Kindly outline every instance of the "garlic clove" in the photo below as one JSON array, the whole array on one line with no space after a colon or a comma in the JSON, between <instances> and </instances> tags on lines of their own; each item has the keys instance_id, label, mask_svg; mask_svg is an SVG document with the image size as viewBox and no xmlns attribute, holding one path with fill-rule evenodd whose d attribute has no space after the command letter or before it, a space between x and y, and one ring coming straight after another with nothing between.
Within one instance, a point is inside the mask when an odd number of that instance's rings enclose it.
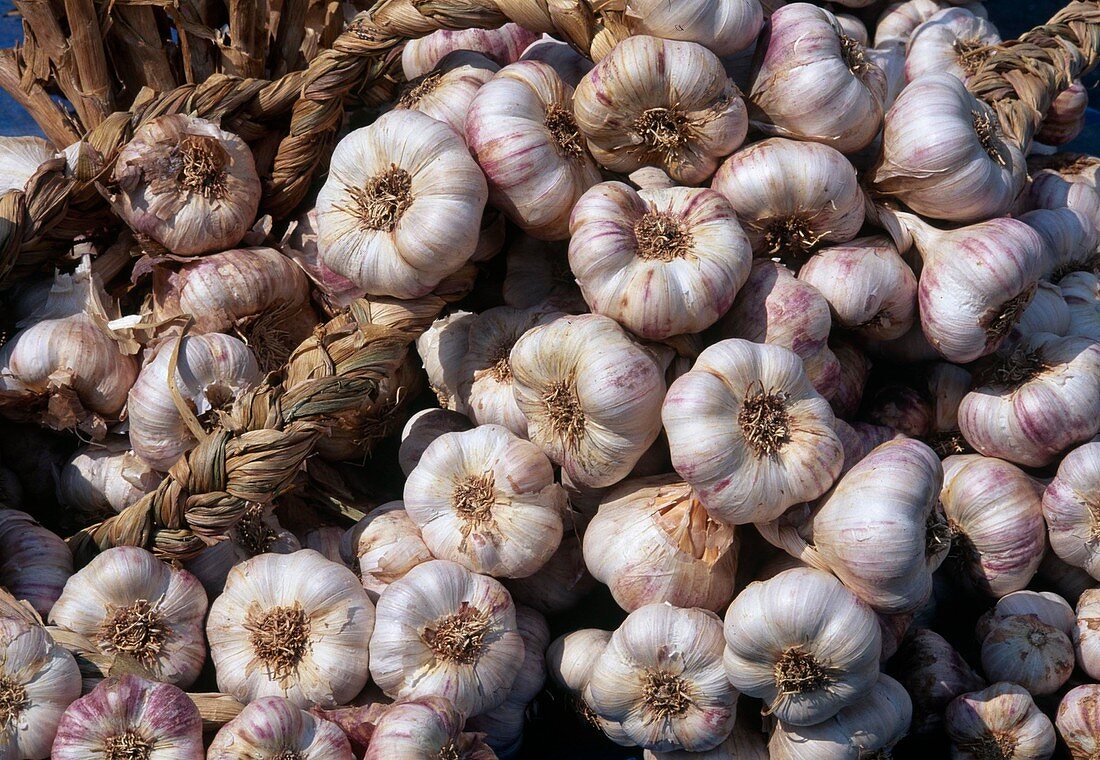
<instances>
[{"instance_id":1,"label":"garlic clove","mask_svg":"<svg viewBox=\"0 0 1100 760\"><path fill-rule=\"evenodd\" d=\"M996 683L983 690L960 695L949 704L945 713L945 725L952 744L952 756L961 760L984 760L993 752L1009 760L1045 760L1054 754L1056 739L1054 728L1050 721L1036 706L1030 695L1021 686L1005 683Z\"/></svg>"},{"instance_id":2,"label":"garlic clove","mask_svg":"<svg viewBox=\"0 0 1100 760\"><path fill-rule=\"evenodd\" d=\"M1071 311L1060 287L1041 280L1037 285L1031 301L1009 333L1002 348L1002 353L1009 351L1030 336L1041 333L1063 336L1071 333Z\"/></svg>"},{"instance_id":3,"label":"garlic clove","mask_svg":"<svg viewBox=\"0 0 1100 760\"><path fill-rule=\"evenodd\" d=\"M678 750L670 752L655 752L648 750L643 751L643 760L768 760L769 756L765 743L765 737L760 729L745 725L739 718L728 737L715 748L702 752L689 752L685 750Z\"/></svg>"},{"instance_id":4,"label":"garlic clove","mask_svg":"<svg viewBox=\"0 0 1100 760\"><path fill-rule=\"evenodd\" d=\"M220 729L210 745L206 760L235 760L242 757L273 758L289 755L304 760L353 760L353 755L348 740L336 724L313 716L280 697L265 697L249 703L240 714Z\"/></svg>"},{"instance_id":5,"label":"garlic clove","mask_svg":"<svg viewBox=\"0 0 1100 760\"><path fill-rule=\"evenodd\" d=\"M1087 760L1100 752L1100 711L1098 703L1100 699L1100 685L1088 684L1073 689L1064 696L1058 708L1055 723L1059 734L1067 746L1072 760Z\"/></svg>"},{"instance_id":6,"label":"garlic clove","mask_svg":"<svg viewBox=\"0 0 1100 760\"><path fill-rule=\"evenodd\" d=\"M299 536L301 548L312 549L331 561L351 566L353 564L345 561L341 552L343 538L345 531L339 527L328 525L324 525L309 530Z\"/></svg>"},{"instance_id":7,"label":"garlic clove","mask_svg":"<svg viewBox=\"0 0 1100 760\"><path fill-rule=\"evenodd\" d=\"M43 617L48 616L73 572L73 557L68 545L54 533L43 527L29 514L13 509L0 509L0 585L16 598L27 602Z\"/></svg>"},{"instance_id":8,"label":"garlic clove","mask_svg":"<svg viewBox=\"0 0 1100 760\"><path fill-rule=\"evenodd\" d=\"M1095 222L1079 210L1065 207L1051 209L1041 208L1020 214L1018 218L1033 228L1044 241L1046 255L1042 275L1057 283L1066 275L1076 271L1093 269L1097 263L1098 230Z\"/></svg>"},{"instance_id":9,"label":"garlic clove","mask_svg":"<svg viewBox=\"0 0 1100 760\"><path fill-rule=\"evenodd\" d=\"M1042 494L1042 507L1048 530L1051 547L1055 555L1070 565L1085 569L1094 577L1100 578L1100 553L1094 544L1100 533L1100 506L1096 495L1100 486L1100 442L1093 441L1079 446L1064 457L1059 465L1057 474Z\"/></svg>"},{"instance_id":10,"label":"garlic clove","mask_svg":"<svg viewBox=\"0 0 1100 760\"><path fill-rule=\"evenodd\" d=\"M415 566L434 559L424 543L419 529L405 511L403 501L392 501L384 504L372 510L346 533L346 537L353 541L350 551L350 557L355 558L363 585L373 602L377 602L379 596L389 584L399 579Z\"/></svg>"},{"instance_id":11,"label":"garlic clove","mask_svg":"<svg viewBox=\"0 0 1100 760\"><path fill-rule=\"evenodd\" d=\"M866 383L872 367L872 363L868 356L852 342L838 339L829 342L829 347L836 358L840 369L835 389L829 400L832 408L838 419L850 420L854 417L861 403Z\"/></svg>"},{"instance_id":12,"label":"garlic clove","mask_svg":"<svg viewBox=\"0 0 1100 760\"><path fill-rule=\"evenodd\" d=\"M913 32L916 28L936 14L955 5L945 0L906 0L902 2L894 2L885 8L879 18L875 32L875 45L880 46L886 43L907 43ZM987 18L987 13L981 2L967 2L957 4L979 18Z\"/></svg>"}]
</instances>

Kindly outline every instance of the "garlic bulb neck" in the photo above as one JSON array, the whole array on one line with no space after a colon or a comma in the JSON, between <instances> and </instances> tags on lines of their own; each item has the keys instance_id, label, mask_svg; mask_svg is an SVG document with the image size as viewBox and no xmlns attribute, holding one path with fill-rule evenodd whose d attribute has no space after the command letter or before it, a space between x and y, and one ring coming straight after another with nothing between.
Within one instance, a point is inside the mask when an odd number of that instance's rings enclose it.
<instances>
[{"instance_id":1,"label":"garlic bulb neck","mask_svg":"<svg viewBox=\"0 0 1100 760\"><path fill-rule=\"evenodd\" d=\"M170 150L164 160L155 166L153 176L167 182L175 182L184 189L207 198L224 198L227 190L225 169L229 161L228 154L216 138L205 135L189 134Z\"/></svg>"},{"instance_id":2,"label":"garlic bulb neck","mask_svg":"<svg viewBox=\"0 0 1100 760\"><path fill-rule=\"evenodd\" d=\"M474 606L463 602L458 612L438 619L421 633L421 639L440 659L459 664L471 664L477 662L484 649L485 639L492 629L492 621L488 614Z\"/></svg>"},{"instance_id":3,"label":"garlic bulb neck","mask_svg":"<svg viewBox=\"0 0 1100 760\"><path fill-rule=\"evenodd\" d=\"M108 614L101 624L98 633L97 642L104 651L125 654L145 664L153 662L161 652L166 640L167 625L160 610L145 599L137 599L130 605L109 609Z\"/></svg>"},{"instance_id":4,"label":"garlic bulb neck","mask_svg":"<svg viewBox=\"0 0 1100 760\"><path fill-rule=\"evenodd\" d=\"M586 422L584 412L578 397L575 379L571 376L565 380L550 384L542 399L546 407L548 420L554 433L563 440L568 448L574 449L584 432Z\"/></svg>"},{"instance_id":5,"label":"garlic bulb neck","mask_svg":"<svg viewBox=\"0 0 1100 760\"><path fill-rule=\"evenodd\" d=\"M949 550L952 544L952 539L956 532L949 523L940 510L932 510L929 514L926 522L925 545L925 551L926 557L933 557ZM957 434L961 438L961 434Z\"/></svg>"},{"instance_id":6,"label":"garlic bulb neck","mask_svg":"<svg viewBox=\"0 0 1100 760\"><path fill-rule=\"evenodd\" d=\"M769 254L780 258L786 263L797 264L805 260L811 251L823 238L826 233L814 233L807 219L799 214L777 218L769 223L763 232L763 241Z\"/></svg>"},{"instance_id":7,"label":"garlic bulb neck","mask_svg":"<svg viewBox=\"0 0 1100 760\"><path fill-rule=\"evenodd\" d=\"M409 83L401 93L397 101L397 107L411 109L416 107L423 99L437 89L441 83L445 72L438 69L414 81Z\"/></svg>"},{"instance_id":8,"label":"garlic bulb neck","mask_svg":"<svg viewBox=\"0 0 1100 760\"><path fill-rule=\"evenodd\" d=\"M669 214L657 212L649 212L642 216L634 226L635 235L638 242L638 255L644 260L657 260L666 262L685 256L692 243L692 236L680 220Z\"/></svg>"},{"instance_id":9,"label":"garlic bulb neck","mask_svg":"<svg viewBox=\"0 0 1100 760\"><path fill-rule=\"evenodd\" d=\"M309 648L310 621L302 607L298 603L288 606L277 606L265 611L250 611L244 626L248 634L255 658L265 666L276 680L285 680L293 676Z\"/></svg>"}]
</instances>

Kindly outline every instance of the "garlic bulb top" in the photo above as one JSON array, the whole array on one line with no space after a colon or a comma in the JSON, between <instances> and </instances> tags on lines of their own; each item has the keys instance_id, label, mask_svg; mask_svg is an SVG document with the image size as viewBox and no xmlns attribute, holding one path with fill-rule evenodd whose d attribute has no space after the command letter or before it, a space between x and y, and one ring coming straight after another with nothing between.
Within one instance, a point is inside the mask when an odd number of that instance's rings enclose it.
<instances>
[{"instance_id":1,"label":"garlic bulb top","mask_svg":"<svg viewBox=\"0 0 1100 760\"><path fill-rule=\"evenodd\" d=\"M207 609L207 597L197 579L188 572L170 567L145 550L135 547L121 546L105 550L69 579L62 594L50 611L49 622L87 637L104 654L133 660L159 680L186 688L197 678L205 657L202 625Z\"/></svg>"},{"instance_id":2,"label":"garlic bulb top","mask_svg":"<svg viewBox=\"0 0 1100 760\"><path fill-rule=\"evenodd\" d=\"M516 627L515 608L508 592L495 579L472 573L456 563L438 560L419 565L384 590L378 601L378 622L370 642L372 679L387 695L397 699L414 699L430 695L447 697L461 713L471 717L503 703L522 663L524 646Z\"/></svg>"},{"instance_id":3,"label":"garlic bulb top","mask_svg":"<svg viewBox=\"0 0 1100 760\"><path fill-rule=\"evenodd\" d=\"M896 197L916 212L934 219L968 223L1002 215L1008 211L1023 187L1026 169L1021 149L1004 136L994 110L969 93L959 79L949 74L927 74L905 88L885 116L883 139L883 158L873 175L874 188L878 192Z\"/></svg>"},{"instance_id":4,"label":"garlic bulb top","mask_svg":"<svg viewBox=\"0 0 1100 760\"><path fill-rule=\"evenodd\" d=\"M184 336L169 336L161 342L143 368L129 392L127 408L130 440L135 453L156 470L167 471L179 457L199 443L193 429L194 417L189 420L177 406L177 395L191 405L192 415L204 415L231 404L238 395L260 379L260 370L252 351L239 339L219 332ZM170 377L171 366L175 377Z\"/></svg>"},{"instance_id":5,"label":"garlic bulb top","mask_svg":"<svg viewBox=\"0 0 1100 760\"><path fill-rule=\"evenodd\" d=\"M456 50L443 58L428 72L410 81L403 89L397 101L396 108L405 108L421 112L447 124L460 135L465 137L465 122L469 107L480 87L490 80L501 67L481 54L468 50ZM410 40L405 49L415 44L418 40Z\"/></svg>"},{"instance_id":6,"label":"garlic bulb top","mask_svg":"<svg viewBox=\"0 0 1100 760\"><path fill-rule=\"evenodd\" d=\"M460 269L476 250L487 191L484 175L470 156L462 137L447 125L417 111L399 110L384 114L369 126L353 131L338 144L332 155L328 177L317 198L317 244L324 264L372 294L408 298L424 296L449 275Z\"/></svg>"},{"instance_id":7,"label":"garlic bulb top","mask_svg":"<svg viewBox=\"0 0 1100 760\"><path fill-rule=\"evenodd\" d=\"M0 195L10 190L22 191L30 179L38 170L41 165L55 158L59 155L48 142L40 137L30 136L17 137L13 136L5 136L0 142Z\"/></svg>"},{"instance_id":8,"label":"garlic bulb top","mask_svg":"<svg viewBox=\"0 0 1100 760\"><path fill-rule=\"evenodd\" d=\"M211 605L206 628L219 689L246 702L265 696L282 696L298 707L320 706L329 707L349 702L367 683L369 660L368 642L375 623L374 607L354 574L342 565L327 560L313 550L304 549L290 554L261 554L232 568L223 592Z\"/></svg>"},{"instance_id":9,"label":"garlic bulb top","mask_svg":"<svg viewBox=\"0 0 1100 760\"><path fill-rule=\"evenodd\" d=\"M527 47L538 39L539 35L515 23L508 23L497 29L484 29L440 30L417 39L410 39L402 49L401 62L405 79L411 80L432 72L444 58L455 51L474 51L502 66L515 62Z\"/></svg>"},{"instance_id":10,"label":"garlic bulb top","mask_svg":"<svg viewBox=\"0 0 1100 760\"><path fill-rule=\"evenodd\" d=\"M763 24L763 10L758 0L681 0L675 3L668 3L661 0L629 0L625 4L625 24L633 35L650 35L666 39L695 42L704 46L719 56L729 56L749 48L754 42Z\"/></svg>"},{"instance_id":11,"label":"garlic bulb top","mask_svg":"<svg viewBox=\"0 0 1100 760\"><path fill-rule=\"evenodd\" d=\"M459 563L471 571L501 577L526 577L537 571L556 550L563 534L562 515L567 506L564 489L554 481L553 464L535 444L519 438L500 425L481 425L471 430L444 434L430 444L404 484L404 501L407 514L420 528L424 543L435 557Z\"/></svg>"},{"instance_id":12,"label":"garlic bulb top","mask_svg":"<svg viewBox=\"0 0 1100 760\"><path fill-rule=\"evenodd\" d=\"M355 536L352 551L359 567L362 583L372 601L376 603L380 594L392 582L402 577L415 566L434 559L423 540L418 527L407 514L402 501L392 501L384 504L372 510L345 535Z\"/></svg>"},{"instance_id":13,"label":"garlic bulb top","mask_svg":"<svg viewBox=\"0 0 1100 760\"><path fill-rule=\"evenodd\" d=\"M701 45L638 35L622 40L578 85L574 104L575 120L599 164L613 171L627 173L646 165L656 165L682 184L700 184L713 174L721 158L733 152L745 140L748 124L744 102L735 84L726 75L719 58Z\"/></svg>"},{"instance_id":14,"label":"garlic bulb top","mask_svg":"<svg viewBox=\"0 0 1100 760\"><path fill-rule=\"evenodd\" d=\"M568 238L569 212L576 200L590 187L599 181L599 170L585 147L573 114L573 88L563 82L553 68L539 61L521 61L504 68L479 90L469 109L465 124L465 134L471 150L489 182L490 200L529 234L539 239L555 240Z\"/></svg>"},{"instance_id":15,"label":"garlic bulb top","mask_svg":"<svg viewBox=\"0 0 1100 760\"><path fill-rule=\"evenodd\" d=\"M905 68L907 82L911 82L926 74L948 73L965 82L968 76L976 71L985 58L981 48L1000 43L1001 39L996 27L985 18L975 15L965 8L956 6L937 12L914 30L909 40Z\"/></svg>"},{"instance_id":16,"label":"garlic bulb top","mask_svg":"<svg viewBox=\"0 0 1100 760\"><path fill-rule=\"evenodd\" d=\"M650 604L633 611L612 635L606 647L596 660L585 694L590 707L601 719L618 722L629 741L647 749L662 751L678 750L705 751L718 745L732 731L738 694L726 679L722 664L723 639L720 619L712 612L696 609L681 609L668 604Z\"/></svg>"},{"instance_id":17,"label":"garlic bulb top","mask_svg":"<svg viewBox=\"0 0 1100 760\"><path fill-rule=\"evenodd\" d=\"M1042 508L1048 531L1051 548L1058 557L1073 566L1083 568L1100 581L1100 548L1095 544L1100 535L1100 442L1093 441L1079 446L1064 457L1058 467L1057 474L1042 494Z\"/></svg>"},{"instance_id":18,"label":"garlic bulb top","mask_svg":"<svg viewBox=\"0 0 1100 760\"><path fill-rule=\"evenodd\" d=\"M73 556L67 544L55 533L42 526L30 514L10 508L0 508L0 585L17 599L26 601L43 617L48 616L51 608L60 596L73 571Z\"/></svg>"},{"instance_id":19,"label":"garlic bulb top","mask_svg":"<svg viewBox=\"0 0 1100 760\"><path fill-rule=\"evenodd\" d=\"M206 760L236 760L244 757L267 758L292 758L296 760L354 760L347 737L336 724L305 712L281 697L271 696L251 701L238 715L223 726L211 742Z\"/></svg>"},{"instance_id":20,"label":"garlic bulb top","mask_svg":"<svg viewBox=\"0 0 1100 760\"><path fill-rule=\"evenodd\" d=\"M842 31L836 18L831 12L807 3L791 3L778 9L769 19L769 32L763 39L749 100L752 124L764 133L823 143L845 153L857 151L869 144L879 131L886 92L886 80L882 70L867 58L863 45Z\"/></svg>"},{"instance_id":21,"label":"garlic bulb top","mask_svg":"<svg viewBox=\"0 0 1100 760\"><path fill-rule=\"evenodd\" d=\"M261 186L251 151L240 137L220 129L210 121L182 114L170 114L158 117L140 126L118 155L112 179L119 191L110 197L114 208L140 239L153 240L174 254L192 256L227 249L238 243L252 225L259 206Z\"/></svg>"},{"instance_id":22,"label":"garlic bulb top","mask_svg":"<svg viewBox=\"0 0 1100 760\"><path fill-rule=\"evenodd\" d=\"M1014 614L1002 615L997 613L985 625L986 631L981 644L981 661L983 670L990 680L1020 684L1033 695L1052 694L1062 686L1073 672L1075 661L1073 646L1069 637L1073 628L1059 629L1034 614Z\"/></svg>"},{"instance_id":23,"label":"garlic bulb top","mask_svg":"<svg viewBox=\"0 0 1100 760\"><path fill-rule=\"evenodd\" d=\"M589 189L574 206L570 223L569 264L592 311L609 316L640 337L655 340L706 329L728 310L737 292L748 276L752 254L748 241L727 199L710 189L680 188L634 190L620 182L606 182Z\"/></svg>"},{"instance_id":24,"label":"garlic bulb top","mask_svg":"<svg viewBox=\"0 0 1100 760\"><path fill-rule=\"evenodd\" d=\"M818 497L832 485L844 461L841 443L833 429L834 416L827 402L813 390L796 354L781 347L732 339L714 344L701 353L692 369L673 383L665 399L662 413L675 469L689 483L708 512L724 522L741 523L775 519L792 504Z\"/></svg>"},{"instance_id":25,"label":"garlic bulb top","mask_svg":"<svg viewBox=\"0 0 1100 760\"><path fill-rule=\"evenodd\" d=\"M1056 741L1054 728L1049 719L1037 707L1029 694L1021 686L1005 683L995 683L985 689L961 695L949 704L945 713L945 725L952 744L952 757L961 760L984 760L994 753L1007 760L1046 760L1053 755Z\"/></svg>"},{"instance_id":26,"label":"garlic bulb top","mask_svg":"<svg viewBox=\"0 0 1100 760\"><path fill-rule=\"evenodd\" d=\"M463 732L463 714L449 699L434 695L426 695L413 699L401 701L387 708L382 714L370 736L369 744L362 760L426 760L430 758L456 758L460 760L496 760L497 755L483 743L483 734Z\"/></svg>"},{"instance_id":27,"label":"garlic bulb top","mask_svg":"<svg viewBox=\"0 0 1100 760\"><path fill-rule=\"evenodd\" d=\"M134 452L128 440L121 436L110 436L101 444L88 444L79 448L62 468L58 480L59 499L65 505L85 514L92 515L114 512L120 512L160 485L162 477Z\"/></svg>"},{"instance_id":28,"label":"garlic bulb top","mask_svg":"<svg viewBox=\"0 0 1100 760\"><path fill-rule=\"evenodd\" d=\"M1073 689L1064 696L1058 708L1055 723L1059 734L1067 746L1072 760L1088 760L1100 751L1100 714L1095 707L1100 699L1100 684L1086 684Z\"/></svg>"},{"instance_id":29,"label":"garlic bulb top","mask_svg":"<svg viewBox=\"0 0 1100 760\"><path fill-rule=\"evenodd\" d=\"M661 368L649 352L631 340L613 320L598 314L561 317L550 323L530 329L516 343L510 355L516 403L528 420L528 436L575 482L589 486L608 486L622 479L656 439L660 430L660 409L665 386Z\"/></svg>"}]
</instances>

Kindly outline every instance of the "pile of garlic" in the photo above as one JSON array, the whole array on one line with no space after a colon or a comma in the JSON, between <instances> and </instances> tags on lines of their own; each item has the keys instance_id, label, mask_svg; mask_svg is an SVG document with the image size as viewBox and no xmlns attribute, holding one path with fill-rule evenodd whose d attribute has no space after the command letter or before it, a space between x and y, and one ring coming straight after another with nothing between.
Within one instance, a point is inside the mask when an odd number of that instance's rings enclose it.
<instances>
[{"instance_id":1,"label":"pile of garlic","mask_svg":"<svg viewBox=\"0 0 1100 760\"><path fill-rule=\"evenodd\" d=\"M368 760L571 757L574 742L649 760L865 760L917 756L1009 760L1100 757L1100 159L1058 150L1081 132L1088 97L1079 81L1057 96L1033 145L1019 146L966 84L1001 38L980 2L928 1L765 4L760 0L623 0L609 5L591 57L541 32L580 23L566 3L496 1L516 24L434 34L403 46L404 86L393 103L340 133L320 191L294 221L257 218L268 146L191 115L161 115L138 126L100 186L124 231L80 236L55 276L23 281L0 294L10 318L0 357L0 758ZM341 360L318 336L352 318L403 329L414 349L361 408L332 417L290 495L248 505L237 524L180 564L133 545L109 547L81 567L62 538L138 503L172 477L196 479L185 458L257 388L332 373ZM0 138L0 191L19 190L60 153L38 138ZM136 520L128 542L141 545L149 526ZM190 499L218 500L193 482Z\"/></svg>"}]
</instances>

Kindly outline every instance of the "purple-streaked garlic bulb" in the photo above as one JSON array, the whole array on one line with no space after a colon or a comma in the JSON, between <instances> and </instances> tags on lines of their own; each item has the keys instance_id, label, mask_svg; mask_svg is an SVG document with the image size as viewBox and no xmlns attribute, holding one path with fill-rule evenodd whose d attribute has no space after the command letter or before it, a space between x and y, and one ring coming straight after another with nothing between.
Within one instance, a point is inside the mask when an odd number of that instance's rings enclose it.
<instances>
[{"instance_id":1,"label":"purple-streaked garlic bulb","mask_svg":"<svg viewBox=\"0 0 1100 760\"><path fill-rule=\"evenodd\" d=\"M958 760L985 760L990 757L999 757L1008 760L1046 760L1053 755L1056 742L1054 726L1035 704L1030 694L1020 686L1007 683L995 683L985 689L960 695L947 706L944 718L945 727L952 744L952 757Z\"/></svg>"},{"instance_id":2,"label":"purple-streaked garlic bulb","mask_svg":"<svg viewBox=\"0 0 1100 760\"><path fill-rule=\"evenodd\" d=\"M251 701L239 714L220 729L209 746L206 760L236 760L247 757L251 758L305 760L353 760L352 750L345 734L336 724L309 714L280 696L270 696Z\"/></svg>"},{"instance_id":3,"label":"purple-streaked garlic bulb","mask_svg":"<svg viewBox=\"0 0 1100 760\"><path fill-rule=\"evenodd\" d=\"M1055 284L1069 273L1080 271L1093 271L1100 263L1100 255L1097 250L1100 232L1095 221L1080 210L1066 207L1053 208L1039 208L1021 214L1017 217L1033 228L1043 240L1046 253L1042 276Z\"/></svg>"},{"instance_id":4,"label":"purple-streaked garlic bulb","mask_svg":"<svg viewBox=\"0 0 1100 760\"><path fill-rule=\"evenodd\" d=\"M1054 98L1036 137L1037 142L1057 146L1070 142L1080 135L1084 127L1089 100L1088 91L1079 78Z\"/></svg>"},{"instance_id":5,"label":"purple-streaked garlic bulb","mask_svg":"<svg viewBox=\"0 0 1100 760\"><path fill-rule=\"evenodd\" d=\"M872 362L865 353L852 342L843 339L829 341L829 347L836 358L840 369L835 389L829 401L838 419L851 420L859 409L867 380L871 370Z\"/></svg>"},{"instance_id":6,"label":"purple-streaked garlic bulb","mask_svg":"<svg viewBox=\"0 0 1100 760\"><path fill-rule=\"evenodd\" d=\"M1079 667L1093 679L1100 679L1100 588L1090 588L1082 593L1078 602L1072 632L1073 643Z\"/></svg>"},{"instance_id":7,"label":"purple-streaked garlic bulb","mask_svg":"<svg viewBox=\"0 0 1100 760\"><path fill-rule=\"evenodd\" d=\"M420 38L409 40L402 49L401 62L404 75L408 81L430 73L449 55L456 51L474 51L502 66L515 62L527 47L537 40L539 35L517 24L510 23L495 29L440 30Z\"/></svg>"},{"instance_id":8,"label":"purple-streaked garlic bulb","mask_svg":"<svg viewBox=\"0 0 1100 760\"><path fill-rule=\"evenodd\" d=\"M629 0L625 4L625 24L632 35L651 35L665 39L695 42L706 47L719 56L729 56L751 48L763 24L763 10L758 0L680 0L674 4L660 0Z\"/></svg>"},{"instance_id":9,"label":"purple-streaked garlic bulb","mask_svg":"<svg viewBox=\"0 0 1100 760\"><path fill-rule=\"evenodd\" d=\"M1091 441L1074 449L1062 459L1055 476L1042 494L1042 507L1051 547L1055 555L1071 566L1081 568L1100 581L1100 548L1096 545L1100 537L1100 441Z\"/></svg>"},{"instance_id":10,"label":"purple-streaked garlic bulb","mask_svg":"<svg viewBox=\"0 0 1100 760\"><path fill-rule=\"evenodd\" d=\"M1089 760L1100 753L1100 684L1086 684L1072 689L1063 697L1056 714L1055 725L1059 734L1066 745L1073 760Z\"/></svg>"},{"instance_id":11,"label":"purple-streaked garlic bulb","mask_svg":"<svg viewBox=\"0 0 1100 760\"><path fill-rule=\"evenodd\" d=\"M875 46L881 46L888 43L897 43L906 44L914 30L937 13L957 5L969 11L976 16L986 19L987 13L981 2L955 3L942 0L906 0L902 2L895 2L884 8L878 20L874 36Z\"/></svg>"},{"instance_id":12,"label":"purple-streaked garlic bulb","mask_svg":"<svg viewBox=\"0 0 1100 760\"><path fill-rule=\"evenodd\" d=\"M873 424L888 427L908 437L926 437L930 431L933 413L932 405L918 390L905 385L894 384L881 387L864 402L865 418Z\"/></svg>"},{"instance_id":13,"label":"purple-streaked garlic bulb","mask_svg":"<svg viewBox=\"0 0 1100 760\"><path fill-rule=\"evenodd\" d=\"M905 69L907 82L913 82L923 75L945 73L950 74L965 82L984 61L988 54L983 48L1000 43L1001 38L995 26L985 18L975 14L963 7L954 6L940 11L914 29L907 45Z\"/></svg>"},{"instance_id":14,"label":"purple-streaked garlic bulb","mask_svg":"<svg viewBox=\"0 0 1100 760\"><path fill-rule=\"evenodd\" d=\"M427 758L457 758L461 760L494 760L498 756L485 744L482 733L464 731L463 713L447 698L435 695L426 695L395 703L383 712L374 729L363 760L419 760Z\"/></svg>"},{"instance_id":15,"label":"purple-streaked garlic bulb","mask_svg":"<svg viewBox=\"0 0 1100 760\"><path fill-rule=\"evenodd\" d=\"M463 49L454 51L446 55L429 71L410 80L398 96L396 108L416 110L447 124L457 133L465 138L465 121L470 105L481 86L488 82L500 68L498 64L478 52ZM411 40L404 50L416 44L418 40Z\"/></svg>"},{"instance_id":16,"label":"purple-streaked garlic bulb","mask_svg":"<svg viewBox=\"0 0 1100 760\"><path fill-rule=\"evenodd\" d=\"M548 35L544 35L541 39L534 42L524 50L520 60L540 61L552 67L566 84L575 88L579 82L593 67L594 63L567 43L556 39Z\"/></svg>"},{"instance_id":17,"label":"purple-streaked garlic bulb","mask_svg":"<svg viewBox=\"0 0 1100 760\"><path fill-rule=\"evenodd\" d=\"M25 600L45 619L59 597L73 572L73 556L67 544L56 534L42 526L29 514L14 509L0 508L0 585L17 599Z\"/></svg>"},{"instance_id":18,"label":"purple-streaked garlic bulb","mask_svg":"<svg viewBox=\"0 0 1100 760\"><path fill-rule=\"evenodd\" d=\"M944 710L949 702L964 692L981 689L985 683L948 641L934 631L919 627L907 636L893 662L891 670L912 697L913 707L913 720L910 730L915 734L929 734L942 727Z\"/></svg>"}]
</instances>

